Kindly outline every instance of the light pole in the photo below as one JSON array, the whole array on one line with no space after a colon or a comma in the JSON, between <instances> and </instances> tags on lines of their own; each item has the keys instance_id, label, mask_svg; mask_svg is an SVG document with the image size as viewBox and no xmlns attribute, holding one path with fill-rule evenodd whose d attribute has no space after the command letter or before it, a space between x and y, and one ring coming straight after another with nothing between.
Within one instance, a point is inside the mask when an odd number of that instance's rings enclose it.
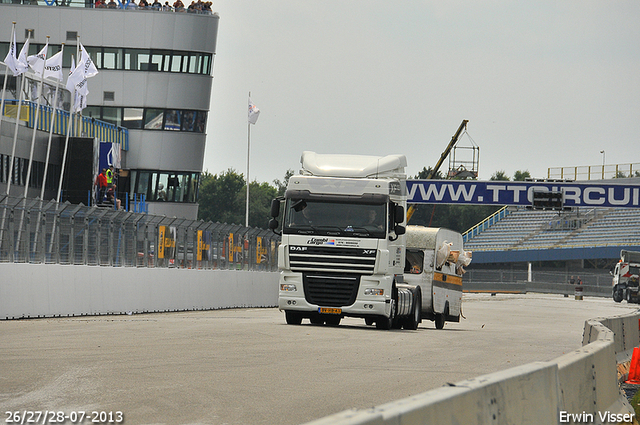
<instances>
[{"instance_id":1,"label":"light pole","mask_svg":"<svg viewBox=\"0 0 640 425\"><path fill-rule=\"evenodd\" d=\"M606 178L605 177L605 150L601 150L600 152L602 155L602 179Z\"/></svg>"}]
</instances>

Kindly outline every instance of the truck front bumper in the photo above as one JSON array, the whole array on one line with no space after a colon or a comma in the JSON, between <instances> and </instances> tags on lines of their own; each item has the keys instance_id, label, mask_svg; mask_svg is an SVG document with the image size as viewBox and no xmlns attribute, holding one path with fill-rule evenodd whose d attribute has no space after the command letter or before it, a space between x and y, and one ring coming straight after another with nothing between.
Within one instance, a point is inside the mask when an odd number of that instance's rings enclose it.
<instances>
[{"instance_id":1,"label":"truck front bumper","mask_svg":"<svg viewBox=\"0 0 640 425\"><path fill-rule=\"evenodd\" d=\"M309 317L328 310L332 314L340 314L341 316L360 317L383 316L388 317L391 310L391 297L392 279L386 276L362 276L355 301L350 305L333 306L309 303L306 299L301 274L282 272L280 276L278 306L280 310L295 311Z\"/></svg>"}]
</instances>

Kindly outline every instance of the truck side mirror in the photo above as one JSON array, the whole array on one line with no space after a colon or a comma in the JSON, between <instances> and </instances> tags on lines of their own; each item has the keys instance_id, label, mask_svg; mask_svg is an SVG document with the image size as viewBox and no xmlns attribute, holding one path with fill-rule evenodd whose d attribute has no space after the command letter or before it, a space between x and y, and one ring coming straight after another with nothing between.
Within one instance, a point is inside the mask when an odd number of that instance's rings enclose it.
<instances>
[{"instance_id":1,"label":"truck side mirror","mask_svg":"<svg viewBox=\"0 0 640 425\"><path fill-rule=\"evenodd\" d=\"M280 200L278 199L273 199L271 203L270 213L271 217L275 218L279 216L280 208ZM277 228L277 223L276 226Z\"/></svg>"},{"instance_id":2,"label":"truck side mirror","mask_svg":"<svg viewBox=\"0 0 640 425\"><path fill-rule=\"evenodd\" d=\"M397 223L401 223L405 220L404 219L405 216L404 207L400 205L396 205L395 207L394 216L394 221Z\"/></svg>"},{"instance_id":3,"label":"truck side mirror","mask_svg":"<svg viewBox=\"0 0 640 425\"><path fill-rule=\"evenodd\" d=\"M273 231L278 228L279 224L279 222L274 218L269 220L268 225L269 229Z\"/></svg>"},{"instance_id":4,"label":"truck side mirror","mask_svg":"<svg viewBox=\"0 0 640 425\"><path fill-rule=\"evenodd\" d=\"M403 235L406 233L406 229L404 226L400 225L396 225L394 229L396 235Z\"/></svg>"}]
</instances>

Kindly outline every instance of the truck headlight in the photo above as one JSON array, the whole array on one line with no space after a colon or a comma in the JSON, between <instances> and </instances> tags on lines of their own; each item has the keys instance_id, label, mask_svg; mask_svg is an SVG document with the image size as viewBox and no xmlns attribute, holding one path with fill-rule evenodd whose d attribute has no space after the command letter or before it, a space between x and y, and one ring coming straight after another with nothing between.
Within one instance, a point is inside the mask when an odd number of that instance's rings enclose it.
<instances>
[{"instance_id":1,"label":"truck headlight","mask_svg":"<svg viewBox=\"0 0 640 425\"><path fill-rule=\"evenodd\" d=\"M280 284L280 291L290 292L297 291L297 289L296 285L292 284Z\"/></svg>"},{"instance_id":2,"label":"truck headlight","mask_svg":"<svg viewBox=\"0 0 640 425\"><path fill-rule=\"evenodd\" d=\"M380 296L384 294L384 289L374 288L366 288L364 291L364 295L375 295Z\"/></svg>"}]
</instances>

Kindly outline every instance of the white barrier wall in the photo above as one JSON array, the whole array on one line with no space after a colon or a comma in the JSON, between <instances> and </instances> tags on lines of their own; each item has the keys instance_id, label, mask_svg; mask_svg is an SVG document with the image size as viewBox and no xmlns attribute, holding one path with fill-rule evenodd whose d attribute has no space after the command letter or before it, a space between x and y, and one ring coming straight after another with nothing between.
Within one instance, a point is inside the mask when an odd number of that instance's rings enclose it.
<instances>
[{"instance_id":1,"label":"white barrier wall","mask_svg":"<svg viewBox=\"0 0 640 425\"><path fill-rule=\"evenodd\" d=\"M529 425L575 423L601 424L631 422L632 408L618 387L616 357L630 358L629 351L640 343L639 321L640 313L611 318L590 320L585 323L582 348L549 362L537 362L461 382L369 409L344 411L309 423L308 425L411 425L508 424ZM615 332L604 326L601 321L618 330Z\"/></svg>"},{"instance_id":2,"label":"white barrier wall","mask_svg":"<svg viewBox=\"0 0 640 425\"><path fill-rule=\"evenodd\" d=\"M277 307L277 292L278 274L274 272L148 268L125 268L90 266L2 263L0 267L0 319L111 314L195 310L242 307Z\"/></svg>"}]
</instances>

